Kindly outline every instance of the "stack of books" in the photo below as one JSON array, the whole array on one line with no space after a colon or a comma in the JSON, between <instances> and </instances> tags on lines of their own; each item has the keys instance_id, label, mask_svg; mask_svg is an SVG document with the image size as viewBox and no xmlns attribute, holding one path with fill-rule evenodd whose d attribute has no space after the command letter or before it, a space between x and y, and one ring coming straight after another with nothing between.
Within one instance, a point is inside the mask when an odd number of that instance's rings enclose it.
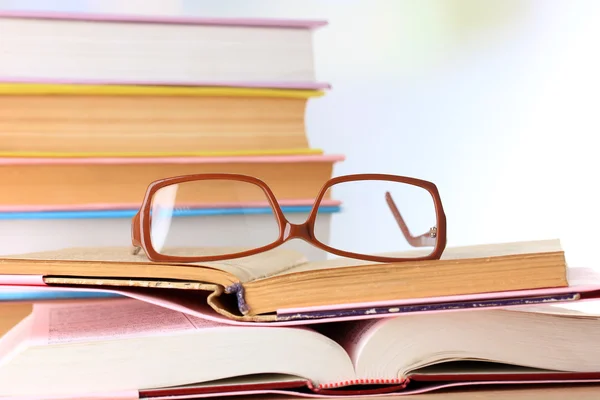
<instances>
[{"instance_id":1,"label":"stack of books","mask_svg":"<svg viewBox=\"0 0 600 400\"><path fill-rule=\"evenodd\" d=\"M600 278L583 269L569 268L558 240L445 248L440 259L377 262L341 257L325 260L326 253L310 247L281 246L248 256L211 262L153 262L148 254L131 252L131 219L137 212L149 183L158 179L199 173L237 173L265 180L292 222L304 222L322 185L332 176L334 163L343 159L310 147L304 125L305 104L329 87L316 81L312 53L312 32L323 21L157 19L122 16L4 13L0 15L0 175L2 236L0 263L0 397L12 399L176 399L271 394L299 397L389 396L445 391L452 388L526 384L532 387L570 383L600 384L600 350L595 344L600 333L600 312L577 313L567 306L600 297ZM176 215L190 221L173 245L206 254L192 228L200 223L222 242L233 247L264 234L272 213L267 205L243 196L224 204L217 191L194 192L203 201L173 210ZM321 204L317 227L320 243L326 242L330 216L339 210L340 200L328 195ZM302 228L278 226L282 234L308 237ZM413 243L446 239L434 229ZM397 209L391 208L400 231L407 230ZM395 204L388 192L379 204ZM393 253L398 257L415 257L415 252ZM44 294L31 302L27 292ZM251 230L231 232L246 223Z\"/></svg>"},{"instance_id":2,"label":"stack of books","mask_svg":"<svg viewBox=\"0 0 600 400\"><path fill-rule=\"evenodd\" d=\"M0 13L0 176L0 233L0 255L77 246L122 246L130 243L130 221L140 207L147 186L155 180L173 176L206 173L233 173L254 176L268 183L291 222L304 222L321 186L333 175L334 163L344 160L342 155L325 155L321 149L310 148L304 120L307 101L323 95L329 85L315 81L312 34L324 21L230 20L26 13ZM254 232L266 232L275 219L267 203L248 209L241 193L234 203L206 205L207 193L200 193L197 199L205 205L176 212L189 220L189 234L180 235L180 245L193 231L194 224L202 224L233 245L243 245L249 232L231 227L252 224ZM340 201L332 198L321 203L320 217L316 228L325 244L329 235L331 214L340 211ZM289 245L301 247L309 259L323 259L325 253L297 244Z\"/></svg>"},{"instance_id":3,"label":"stack of books","mask_svg":"<svg viewBox=\"0 0 600 400\"><path fill-rule=\"evenodd\" d=\"M585 382L591 389L600 381L600 352L595 344L600 333L600 311L583 313L571 309L575 301L600 297L600 279L584 269L568 268L559 241L540 241L446 249L442 260L372 263L343 259L298 264L299 253L279 250L220 263L173 264L151 263L128 253L126 248L83 252L81 248L0 258L0 285L36 287L47 292L92 290L102 293L120 293L120 298L0 303L0 395L13 399L175 399L276 394L294 397L387 396L446 391L458 387L546 387Z\"/></svg>"}]
</instances>

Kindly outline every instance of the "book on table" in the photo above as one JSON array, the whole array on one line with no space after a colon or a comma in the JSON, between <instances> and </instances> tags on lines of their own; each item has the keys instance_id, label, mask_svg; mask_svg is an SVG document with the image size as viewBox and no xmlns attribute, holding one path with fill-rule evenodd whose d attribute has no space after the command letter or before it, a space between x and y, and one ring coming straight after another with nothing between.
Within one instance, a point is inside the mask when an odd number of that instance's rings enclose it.
<instances>
[{"instance_id":1,"label":"book on table","mask_svg":"<svg viewBox=\"0 0 600 400\"><path fill-rule=\"evenodd\" d=\"M3 335L0 341L0 396L60 396L131 391L144 398L201 394L219 396L232 392L340 395L356 393L416 393L463 385L479 385L505 383L538 383L600 380L600 353L595 343L600 332L600 317L557 307L528 308L398 316L393 318L292 327L234 326L196 317L133 299L109 299L29 304L1 304L2 314L11 319L1 326Z\"/></svg>"},{"instance_id":2,"label":"book on table","mask_svg":"<svg viewBox=\"0 0 600 400\"><path fill-rule=\"evenodd\" d=\"M280 248L239 259L191 264L150 262L142 252L134 256L127 247L79 248L5 256L0 257L0 283L8 285L26 281L39 286L115 289L125 289L129 287L143 287L160 288L180 289L183 297L190 289L203 292L202 296L195 294L197 301L205 301L217 312L231 319L243 321L277 321L347 315L349 310L336 310L336 306L345 305L352 310L367 309L369 314L402 312L403 308L385 308L387 304L400 301L405 306L426 303L445 303L461 301L474 301L482 307L485 299L497 301L506 297L518 298L523 290L541 289L542 293L535 293L537 297L549 288L567 288L563 294L568 295L567 267L564 253L558 240L543 240L528 242L520 242L446 248L441 260L376 263L340 257L321 261L309 261L300 253L292 249ZM171 254L183 254L191 249L172 249ZM401 254L419 254L418 250ZM537 301L551 301L543 298Z\"/></svg>"}]
</instances>

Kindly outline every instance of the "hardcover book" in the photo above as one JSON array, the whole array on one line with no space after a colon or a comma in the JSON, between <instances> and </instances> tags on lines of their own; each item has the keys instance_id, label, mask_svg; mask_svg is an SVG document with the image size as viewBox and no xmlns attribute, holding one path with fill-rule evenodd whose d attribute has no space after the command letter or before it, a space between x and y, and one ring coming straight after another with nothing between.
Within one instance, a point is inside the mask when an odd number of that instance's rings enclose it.
<instances>
[{"instance_id":1,"label":"hardcover book","mask_svg":"<svg viewBox=\"0 0 600 400\"><path fill-rule=\"evenodd\" d=\"M246 19L179 18L161 18L144 16L24 12L0 12L0 29L2 36L0 43L0 82L34 82L155 85L275 87L309 89L321 89L329 86L316 81L313 58L313 30L327 24L323 21Z\"/></svg>"},{"instance_id":2,"label":"hardcover book","mask_svg":"<svg viewBox=\"0 0 600 400\"><path fill-rule=\"evenodd\" d=\"M0 158L0 175L2 179L3 194L0 198L0 211L21 211L25 209L67 209L80 208L85 209L102 207L107 209L122 208L139 208L149 182L164 178L181 175L211 173L235 173L254 176L266 182L281 201L314 199L324 182L331 178L334 164L345 159L340 155L290 155L284 156L219 157L175 157L43 158ZM229 193L216 190L189 193L191 202L212 203L216 205L231 202L232 198ZM235 202L246 202L256 200L239 195Z\"/></svg>"},{"instance_id":3,"label":"hardcover book","mask_svg":"<svg viewBox=\"0 0 600 400\"><path fill-rule=\"evenodd\" d=\"M309 148L304 119L307 100L323 95L322 91L247 88L95 85L18 84L0 83L0 157L144 157L288 155L301 154L321 154L322 150Z\"/></svg>"},{"instance_id":4,"label":"hardcover book","mask_svg":"<svg viewBox=\"0 0 600 400\"><path fill-rule=\"evenodd\" d=\"M441 260L388 263L373 263L344 258L335 258L323 261L307 261L304 255L291 249L279 248L263 253L238 259L194 264L174 264L150 262L143 253L132 255L127 247L115 248L74 248L55 251L6 256L0 257L0 273L6 284L14 284L16 279L26 284L67 286L127 288L131 286L156 287L190 290L196 301L200 301L198 290L206 293L205 302L217 312L233 320L265 322L318 318L318 311L338 306L358 303L391 302L410 299L413 305L428 299L446 296L498 293L497 300L502 298L502 292L531 289L568 288L566 261L559 242L555 240L446 248ZM362 315L378 314L374 309L368 308L362 311ZM278 315L283 308L290 310L286 315ZM185 252L186 248L180 248L179 254Z\"/></svg>"},{"instance_id":5,"label":"hardcover book","mask_svg":"<svg viewBox=\"0 0 600 400\"><path fill-rule=\"evenodd\" d=\"M78 209L53 206L23 207L12 207L10 211L0 211L0 255L56 250L71 247L127 247L131 242L131 220L138 210L134 208L100 207L86 207ZM173 215L178 219L177 224L178 236L173 239L176 246L193 246L201 232L210 233L212 240L221 243L227 243L233 246L241 246L248 243L248 235L252 234L258 242L265 243L271 239L274 220L271 208L267 206L244 207L243 203L228 207L203 207L178 210ZM330 200L322 203L319 208L319 217L315 225L316 234L325 242L329 241L332 217L340 211L340 201ZM280 202L280 206L292 223L300 223L307 220L313 201L299 199ZM301 241L290 241L285 247L302 253L309 261L326 260L326 253Z\"/></svg>"}]
</instances>

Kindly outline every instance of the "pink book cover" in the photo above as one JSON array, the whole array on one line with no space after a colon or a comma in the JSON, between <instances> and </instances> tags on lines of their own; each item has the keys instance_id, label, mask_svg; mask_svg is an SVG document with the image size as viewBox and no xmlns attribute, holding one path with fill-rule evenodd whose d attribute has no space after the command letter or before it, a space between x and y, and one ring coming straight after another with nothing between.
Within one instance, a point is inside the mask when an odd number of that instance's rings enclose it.
<instances>
[{"instance_id":1,"label":"pink book cover","mask_svg":"<svg viewBox=\"0 0 600 400\"><path fill-rule=\"evenodd\" d=\"M275 19L253 18L214 18L159 16L129 15L89 13L74 13L41 11L0 11L0 18L23 19L58 20L67 21L106 22L138 24L189 25L233 26L242 27L267 27L283 29L317 29L328 24L326 20ZM15 83L81 84L110 85L146 85L169 86L200 86L223 87L271 88L292 89L310 89L317 90L330 89L332 85L322 82L298 82L294 81L264 82L232 82L228 81L216 82L209 81L181 82L175 83L166 81L162 82L137 80L139 81L99 80L90 79L82 80L60 79L37 79L6 77L0 77L0 82Z\"/></svg>"},{"instance_id":2,"label":"pink book cover","mask_svg":"<svg viewBox=\"0 0 600 400\"><path fill-rule=\"evenodd\" d=\"M258 27L288 28L293 29L314 29L322 27L329 23L325 20L281 19L251 18L227 18L168 16L134 15L91 13L75 13L43 11L12 11L0 11L0 18L29 19L57 20L99 22L139 23L150 24L204 25L223 26Z\"/></svg>"}]
</instances>

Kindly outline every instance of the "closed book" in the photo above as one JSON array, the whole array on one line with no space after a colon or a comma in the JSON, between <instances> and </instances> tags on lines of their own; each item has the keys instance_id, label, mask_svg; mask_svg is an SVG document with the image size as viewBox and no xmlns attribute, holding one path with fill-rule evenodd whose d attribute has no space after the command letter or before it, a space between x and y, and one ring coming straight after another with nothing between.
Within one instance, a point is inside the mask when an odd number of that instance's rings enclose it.
<instances>
[{"instance_id":1,"label":"closed book","mask_svg":"<svg viewBox=\"0 0 600 400\"><path fill-rule=\"evenodd\" d=\"M306 88L323 88L328 86L316 81L313 57L313 29L326 25L324 21L163 17L37 12L5 12L0 13L0 30L2 34L0 45L0 80L6 82L56 82L109 84L116 83L178 85L195 85Z\"/></svg>"},{"instance_id":2,"label":"closed book","mask_svg":"<svg viewBox=\"0 0 600 400\"><path fill-rule=\"evenodd\" d=\"M125 247L131 244L131 227L132 219L138 210L126 207L109 209L103 207L78 209L47 206L40 206L36 208L13 208L11 212L0 212L0 254L8 254L55 250L70 247ZM270 207L241 207L238 203L237 207L219 207L179 210L175 212L178 231L173 243L179 246L189 246L196 244L202 231L210 235L212 240L234 246L240 246L246 243L251 234L257 242L266 243L271 239L271 228L275 220ZM315 226L316 233L325 243L329 241L331 222L331 216L340 210L339 202L331 200L321 203L319 210L319 216ZM280 205L287 218L293 223L300 223L306 220L312 207L312 201L306 200L281 201ZM301 241L288 242L287 247L303 253L308 259L313 261L326 259L326 253Z\"/></svg>"},{"instance_id":3,"label":"closed book","mask_svg":"<svg viewBox=\"0 0 600 400\"><path fill-rule=\"evenodd\" d=\"M323 91L245 88L101 85L15 84L0 83L0 157L80 157L224 156L275 155L321 153L319 149L310 148L306 133L304 117L308 100L322 95Z\"/></svg>"},{"instance_id":4,"label":"closed book","mask_svg":"<svg viewBox=\"0 0 600 400\"><path fill-rule=\"evenodd\" d=\"M331 178L334 164L345 157L336 155L296 155L291 156L199 157L105 157L83 158L0 158L0 172L3 194L0 198L0 211L22 210L28 208L36 210L41 207L80 208L124 208L139 208L148 185L155 180L182 175L210 173L230 173L248 175L261 179L272 189L278 200L314 199L325 182ZM205 185L189 186L198 189L189 193L188 201L207 203L223 203L256 201L257 199L240 194L234 200L222 185L207 192ZM266 200L261 191L261 200Z\"/></svg>"}]
</instances>

